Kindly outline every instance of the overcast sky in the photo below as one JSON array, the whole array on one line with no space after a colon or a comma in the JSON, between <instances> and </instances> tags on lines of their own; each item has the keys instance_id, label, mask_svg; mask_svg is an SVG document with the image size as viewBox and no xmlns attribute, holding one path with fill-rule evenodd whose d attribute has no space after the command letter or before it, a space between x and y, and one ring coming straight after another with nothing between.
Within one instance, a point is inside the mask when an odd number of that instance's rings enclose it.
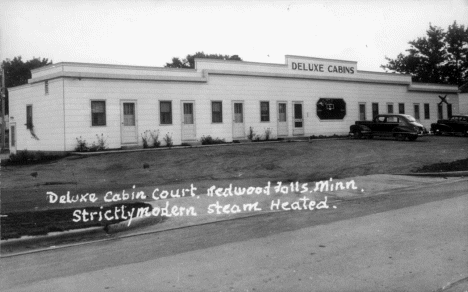
<instances>
[{"instance_id":1,"label":"overcast sky","mask_svg":"<svg viewBox=\"0 0 468 292\"><path fill-rule=\"evenodd\" d=\"M238 55L246 61L274 63L284 63L284 55L296 55L357 61L359 70L382 71L380 65L386 63L385 56L393 57L409 48L408 41L424 36L430 23L445 29L455 21L468 27L468 0L434 0L418 1L414 0L384 1L359 0L339 1L181 1L127 1L25 0L0 0L0 59L21 56L26 60L36 57L48 58L55 63L64 61L77 62L134 65L162 67L175 56L181 57L198 52Z\"/></svg>"}]
</instances>

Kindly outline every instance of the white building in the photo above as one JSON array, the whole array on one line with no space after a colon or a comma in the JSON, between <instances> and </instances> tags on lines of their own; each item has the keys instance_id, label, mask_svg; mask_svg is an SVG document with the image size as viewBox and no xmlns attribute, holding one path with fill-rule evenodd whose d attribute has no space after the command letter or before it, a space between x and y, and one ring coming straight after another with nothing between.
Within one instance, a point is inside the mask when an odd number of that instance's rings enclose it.
<instances>
[{"instance_id":1,"label":"white building","mask_svg":"<svg viewBox=\"0 0 468 292\"><path fill-rule=\"evenodd\" d=\"M357 70L357 62L294 56L286 56L286 64L274 64L204 59L196 59L196 69L179 69L76 63L59 63L33 70L28 84L9 89L10 97L10 148L13 153L17 150L48 151L74 151L79 137L90 143L97 140L96 135L107 137L108 148L142 145L141 134L148 130L160 130L160 141L168 132L172 137L175 145L197 141L204 135L229 141L246 139L250 128L259 135L270 129L273 137L347 134L350 126L357 120L370 119L377 113L404 113L412 115L428 128L439 118L459 112L458 90L456 86L412 83L409 75L380 73ZM439 106L443 96L447 102Z\"/></svg>"}]
</instances>

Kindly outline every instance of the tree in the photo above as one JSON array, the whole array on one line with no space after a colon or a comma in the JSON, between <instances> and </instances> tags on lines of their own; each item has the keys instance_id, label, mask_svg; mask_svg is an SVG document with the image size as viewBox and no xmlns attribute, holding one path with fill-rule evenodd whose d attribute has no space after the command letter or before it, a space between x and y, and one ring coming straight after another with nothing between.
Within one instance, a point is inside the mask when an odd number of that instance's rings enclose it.
<instances>
[{"instance_id":1,"label":"tree","mask_svg":"<svg viewBox=\"0 0 468 292\"><path fill-rule=\"evenodd\" d=\"M230 56L229 55L211 54L206 54L203 52L197 52L193 55L187 55L185 59L181 60L177 57L172 58L172 63L166 63L165 67L172 68L181 68L194 69L195 67L195 58L221 59L222 60L233 60L242 61L242 60L238 55L234 55Z\"/></svg>"},{"instance_id":2,"label":"tree","mask_svg":"<svg viewBox=\"0 0 468 292\"><path fill-rule=\"evenodd\" d=\"M22 57L18 56L13 58L13 60L7 59L1 63L4 69L5 75L5 87L8 88L26 84L31 77L31 70L44 66L52 64L52 62L47 59L42 58L34 58L23 63ZM6 90L5 110L5 114L8 114L8 90Z\"/></svg>"},{"instance_id":3,"label":"tree","mask_svg":"<svg viewBox=\"0 0 468 292\"><path fill-rule=\"evenodd\" d=\"M421 82L447 84L455 84L460 86L468 81L468 27L466 30L464 25L459 26L456 22L449 26L447 32L436 26L429 25L429 29L426 31L427 36L409 42L410 48L406 50L407 54L400 53L395 59L385 57L389 64L380 66L387 71L397 72L411 75L414 82Z\"/></svg>"}]
</instances>

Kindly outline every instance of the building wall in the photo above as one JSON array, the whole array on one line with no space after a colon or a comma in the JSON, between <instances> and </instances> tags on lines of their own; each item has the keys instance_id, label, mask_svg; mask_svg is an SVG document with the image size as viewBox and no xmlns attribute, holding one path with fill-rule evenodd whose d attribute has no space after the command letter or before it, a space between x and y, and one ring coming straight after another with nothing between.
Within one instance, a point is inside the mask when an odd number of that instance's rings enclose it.
<instances>
[{"instance_id":1,"label":"building wall","mask_svg":"<svg viewBox=\"0 0 468 292\"><path fill-rule=\"evenodd\" d=\"M63 83L61 79L57 79L48 81L48 94L45 93L45 86L43 81L35 84L22 86L9 89L9 93L10 103L9 107L10 115L10 125L16 123L16 148L18 150L62 151L65 151L64 146L63 93ZM33 111L33 129L37 140L26 127L26 105L32 105Z\"/></svg>"},{"instance_id":2,"label":"building wall","mask_svg":"<svg viewBox=\"0 0 468 292\"><path fill-rule=\"evenodd\" d=\"M467 115L468 115L468 93L460 93L459 96L459 103L460 111L459 109L460 114Z\"/></svg>"},{"instance_id":3,"label":"building wall","mask_svg":"<svg viewBox=\"0 0 468 292\"><path fill-rule=\"evenodd\" d=\"M251 126L256 135L264 135L266 130L270 128L273 137L277 137L277 101L287 101L288 131L291 137L293 132L293 101L303 102L303 111L305 136L316 135L347 135L350 126L359 118L359 103L366 103L366 119L372 119L372 102L379 103L379 113L387 113L387 103L393 103L394 113L398 113L398 103L405 103L405 114L414 115L413 105L417 102L420 106L420 122L429 129L430 124L437 121L437 105L440 100L437 93L408 91L406 85L327 81L322 80L263 77L209 74L208 83L161 81L100 80L69 78L65 80L66 150L72 151L77 144L77 138L81 137L90 144L97 141L96 135L106 137L108 148L118 148L122 147L120 130L121 120L120 100L133 100L137 102L137 122L138 144L142 145L141 134L148 130L160 132L159 139L164 146L163 137L167 134L172 136L175 145L182 144L182 101L195 101L194 108L197 140L206 135L232 142L233 118L233 101L244 101L244 128L246 136ZM319 98L342 98L346 101L347 113L343 120L320 120L316 113L316 104ZM106 100L106 126L91 126L91 100ZM160 125L159 101L172 101L172 125ZM223 115L223 123L212 123L211 101L222 101ZM270 122L260 122L260 101L270 101ZM453 113L458 113L458 98L456 94L449 94L449 101L454 104ZM424 103L430 103L430 119L424 119ZM444 116L448 115L444 104Z\"/></svg>"}]
</instances>

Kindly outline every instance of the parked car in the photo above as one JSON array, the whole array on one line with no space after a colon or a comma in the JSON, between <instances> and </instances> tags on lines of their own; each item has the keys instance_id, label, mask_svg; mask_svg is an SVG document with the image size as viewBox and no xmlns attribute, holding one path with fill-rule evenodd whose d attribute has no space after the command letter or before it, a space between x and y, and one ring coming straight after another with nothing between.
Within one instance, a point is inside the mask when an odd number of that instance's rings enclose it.
<instances>
[{"instance_id":1,"label":"parked car","mask_svg":"<svg viewBox=\"0 0 468 292\"><path fill-rule=\"evenodd\" d=\"M445 119L439 120L435 123L431 124L431 132L436 135L440 135L444 133L454 134L459 133L463 134L464 136L468 136L468 115L454 115L449 119Z\"/></svg>"},{"instance_id":2,"label":"parked car","mask_svg":"<svg viewBox=\"0 0 468 292\"><path fill-rule=\"evenodd\" d=\"M393 137L398 140L404 141L407 137L409 141L413 141L427 133L428 133L424 126L417 122L415 118L409 115L401 114L382 114L377 116L371 121L356 121L354 125L350 126L350 135L354 136L354 138L359 138L366 137L371 138L375 136Z\"/></svg>"}]
</instances>

